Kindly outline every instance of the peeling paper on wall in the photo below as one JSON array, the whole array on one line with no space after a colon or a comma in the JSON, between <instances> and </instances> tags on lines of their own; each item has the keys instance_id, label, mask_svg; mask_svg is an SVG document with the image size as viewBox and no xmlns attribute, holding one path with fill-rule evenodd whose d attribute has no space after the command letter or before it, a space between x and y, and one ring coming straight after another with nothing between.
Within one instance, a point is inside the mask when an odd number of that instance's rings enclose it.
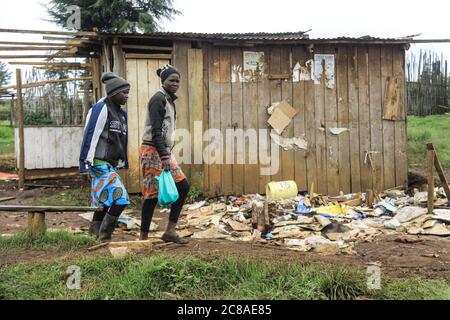
<instances>
[{"instance_id":1,"label":"peeling paper on wall","mask_svg":"<svg viewBox=\"0 0 450 320\"><path fill-rule=\"evenodd\" d=\"M329 130L332 134L337 135L339 135L344 132L349 131L351 131L347 128L329 128Z\"/></svg>"},{"instance_id":2,"label":"peeling paper on wall","mask_svg":"<svg viewBox=\"0 0 450 320\"><path fill-rule=\"evenodd\" d=\"M241 65L233 65L232 67L232 71L231 75L232 83L236 83L238 82L242 83L245 82L243 71L243 69Z\"/></svg>"},{"instance_id":3,"label":"peeling paper on wall","mask_svg":"<svg viewBox=\"0 0 450 320\"><path fill-rule=\"evenodd\" d=\"M293 69L292 78L293 78L293 82L307 81L312 80L311 76L312 72L313 60L308 60L303 67L300 63L301 62L297 62Z\"/></svg>"},{"instance_id":4,"label":"peeling paper on wall","mask_svg":"<svg viewBox=\"0 0 450 320\"><path fill-rule=\"evenodd\" d=\"M306 150L308 149L307 142L304 136L299 137L287 138L281 136L272 132L271 131L270 135L273 141L278 145L282 147L286 151L295 149L296 150L303 149L301 150Z\"/></svg>"},{"instance_id":5,"label":"peeling paper on wall","mask_svg":"<svg viewBox=\"0 0 450 320\"><path fill-rule=\"evenodd\" d=\"M332 89L335 87L335 58L333 54L315 54L314 57L314 76L313 74L315 84L321 84L324 80L327 88Z\"/></svg>"}]
</instances>

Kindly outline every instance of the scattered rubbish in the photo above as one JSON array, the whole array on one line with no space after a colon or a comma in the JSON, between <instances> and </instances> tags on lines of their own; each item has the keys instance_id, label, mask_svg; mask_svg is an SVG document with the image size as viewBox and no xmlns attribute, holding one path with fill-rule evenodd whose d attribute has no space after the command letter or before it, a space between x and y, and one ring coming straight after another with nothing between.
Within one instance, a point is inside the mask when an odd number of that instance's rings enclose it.
<instances>
[{"instance_id":1,"label":"scattered rubbish","mask_svg":"<svg viewBox=\"0 0 450 320\"><path fill-rule=\"evenodd\" d=\"M421 234L427 235L446 236L450 236L450 230L444 225L446 224L437 223L432 227L424 230Z\"/></svg>"},{"instance_id":2,"label":"scattered rubbish","mask_svg":"<svg viewBox=\"0 0 450 320\"><path fill-rule=\"evenodd\" d=\"M349 209L351 209L348 206L344 205L337 204L335 205L327 206L316 208L315 210L317 214L327 214L331 216L348 216Z\"/></svg>"},{"instance_id":3,"label":"scattered rubbish","mask_svg":"<svg viewBox=\"0 0 450 320\"><path fill-rule=\"evenodd\" d=\"M199 209L199 208L204 206L206 203L206 201L201 201L197 202L188 207L188 210L194 210Z\"/></svg>"},{"instance_id":4,"label":"scattered rubbish","mask_svg":"<svg viewBox=\"0 0 450 320\"><path fill-rule=\"evenodd\" d=\"M396 216L395 214L395 219L399 222L401 223L408 222L428 213L426 208L411 206L409 207L404 207L398 210Z\"/></svg>"},{"instance_id":5,"label":"scattered rubbish","mask_svg":"<svg viewBox=\"0 0 450 320\"><path fill-rule=\"evenodd\" d=\"M425 241L422 239L413 238L407 237L399 237L394 240L395 242L406 243L419 243Z\"/></svg>"},{"instance_id":6,"label":"scattered rubbish","mask_svg":"<svg viewBox=\"0 0 450 320\"><path fill-rule=\"evenodd\" d=\"M274 201L283 199L287 199L291 198L296 197L298 193L298 189L297 185L295 181L284 181L280 182L271 182L267 184L266 188L266 192L267 200L270 201Z\"/></svg>"},{"instance_id":7,"label":"scattered rubbish","mask_svg":"<svg viewBox=\"0 0 450 320\"><path fill-rule=\"evenodd\" d=\"M296 212L302 214L309 214L313 212L315 211L309 206L305 204L303 200L299 200Z\"/></svg>"},{"instance_id":8,"label":"scattered rubbish","mask_svg":"<svg viewBox=\"0 0 450 320\"><path fill-rule=\"evenodd\" d=\"M434 219L443 221L448 222L450 223L450 210L448 209L437 209L433 210L434 215L433 218Z\"/></svg>"},{"instance_id":9,"label":"scattered rubbish","mask_svg":"<svg viewBox=\"0 0 450 320\"><path fill-rule=\"evenodd\" d=\"M110 246L109 250L112 256L117 259L123 258L130 255L131 251L127 248L129 247L117 247L111 248Z\"/></svg>"},{"instance_id":10,"label":"scattered rubbish","mask_svg":"<svg viewBox=\"0 0 450 320\"><path fill-rule=\"evenodd\" d=\"M246 225L246 224L231 220L229 220L228 223L232 228L235 231L246 231L250 230L250 226Z\"/></svg>"},{"instance_id":11,"label":"scattered rubbish","mask_svg":"<svg viewBox=\"0 0 450 320\"><path fill-rule=\"evenodd\" d=\"M390 220L389 220L384 223L384 227L390 229L395 229L401 226L401 223L396 219L392 219Z\"/></svg>"},{"instance_id":12,"label":"scattered rubbish","mask_svg":"<svg viewBox=\"0 0 450 320\"><path fill-rule=\"evenodd\" d=\"M269 233L268 233L264 235L264 238L268 240L270 240L274 238L273 234Z\"/></svg>"}]
</instances>

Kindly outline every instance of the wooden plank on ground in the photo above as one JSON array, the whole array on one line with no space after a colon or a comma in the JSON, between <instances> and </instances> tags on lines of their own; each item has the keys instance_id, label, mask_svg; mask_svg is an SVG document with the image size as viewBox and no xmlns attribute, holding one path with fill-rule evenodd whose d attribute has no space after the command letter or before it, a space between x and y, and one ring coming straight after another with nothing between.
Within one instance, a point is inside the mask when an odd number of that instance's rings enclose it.
<instances>
[{"instance_id":1,"label":"wooden plank on ground","mask_svg":"<svg viewBox=\"0 0 450 320\"><path fill-rule=\"evenodd\" d=\"M191 144L191 164L191 185L195 187L199 190L203 190L203 167L202 160L203 144L201 138L203 134L203 121L204 117L203 112L204 105L203 104L203 53L202 49L188 49L188 66L189 106L190 115L189 116L190 122ZM199 131L200 137L194 136ZM194 128L199 125L200 131Z\"/></svg>"},{"instance_id":2,"label":"wooden plank on ground","mask_svg":"<svg viewBox=\"0 0 450 320\"><path fill-rule=\"evenodd\" d=\"M338 47L336 60L337 84L337 117L338 121L337 124L339 128L343 128L350 129L349 117L348 76L348 47ZM339 190L347 194L351 192L351 177L350 144L350 131L342 132L338 137L339 159L339 168L338 172L339 178Z\"/></svg>"},{"instance_id":3,"label":"wooden plank on ground","mask_svg":"<svg viewBox=\"0 0 450 320\"><path fill-rule=\"evenodd\" d=\"M299 137L306 136L305 121L306 112L305 99L305 81L300 81L296 82L292 79L293 83L292 106L297 112L296 116L293 119L293 137ZM294 179L296 182L299 190L306 191L308 190L305 150L294 150ZM306 54L304 46L296 46L292 48L292 65L294 66L298 63L302 66L304 66L306 61Z\"/></svg>"},{"instance_id":4,"label":"wooden plank on ground","mask_svg":"<svg viewBox=\"0 0 450 320\"><path fill-rule=\"evenodd\" d=\"M398 46L393 48L393 76L401 80L399 86L402 88L400 102L401 100L400 114L402 115L401 119L395 122L395 167L396 185L400 185L407 186L408 176L407 142L406 101L406 87L404 79L405 75L404 65L405 63L405 52L402 46Z\"/></svg>"},{"instance_id":5,"label":"wooden plank on ground","mask_svg":"<svg viewBox=\"0 0 450 320\"><path fill-rule=\"evenodd\" d=\"M356 47L351 47L348 52L348 98L349 116L350 158L351 180L351 193L362 191L361 186L360 152L359 135L359 120L358 87L358 51Z\"/></svg>"},{"instance_id":6,"label":"wooden plank on ground","mask_svg":"<svg viewBox=\"0 0 450 320\"><path fill-rule=\"evenodd\" d=\"M291 47L287 46L283 46L281 49L281 63L280 67L281 71L281 74L285 74L289 75L289 79L281 79L282 100L286 100L292 107L292 97L293 91L291 75L292 65L292 56ZM290 150L288 151L281 149L282 154L281 155L282 177L283 181L295 180L295 176L294 151ZM294 133L294 122L291 120L290 124L287 126L282 134L283 137L289 138L293 137ZM298 113L297 115L294 117L298 117Z\"/></svg>"},{"instance_id":7,"label":"wooden plank on ground","mask_svg":"<svg viewBox=\"0 0 450 320\"><path fill-rule=\"evenodd\" d=\"M369 152L371 148L370 123L370 113L369 90L369 72L368 49L367 47L358 47L358 53L357 57L358 63L358 80L359 118L359 138L360 152L359 156L360 160L361 178L361 191L365 191L368 189L372 189L372 170L370 165L365 158L366 152Z\"/></svg>"},{"instance_id":8,"label":"wooden plank on ground","mask_svg":"<svg viewBox=\"0 0 450 320\"><path fill-rule=\"evenodd\" d=\"M382 115L382 100L381 77L381 60L380 62L381 47L371 46L369 49L369 62L370 108L371 151L375 152L372 157L374 164L375 171L374 174L373 188L378 191L384 189L383 162L383 138Z\"/></svg>"},{"instance_id":9,"label":"wooden plank on ground","mask_svg":"<svg viewBox=\"0 0 450 320\"><path fill-rule=\"evenodd\" d=\"M243 56L242 49L238 48L231 48L231 67L234 72L234 77L232 80L231 88L232 100L231 106L232 116L231 120L232 122L232 126L235 130L235 133L243 129L243 94L242 96L243 85L241 81L243 64ZM245 158L244 147L243 143L236 143L236 138L231 141L226 142L230 144L233 151L234 159L233 158L234 163L232 168L233 174L233 192L237 195L242 195L244 192L244 162Z\"/></svg>"},{"instance_id":10,"label":"wooden plank on ground","mask_svg":"<svg viewBox=\"0 0 450 320\"><path fill-rule=\"evenodd\" d=\"M395 131L394 129L395 125L393 121L382 119L383 131L383 141L384 185L384 190L391 188L396 186L395 175ZM389 79L393 79L393 54L392 47L389 46L381 48L381 81L382 97L386 96ZM383 109L386 109L386 99L383 102Z\"/></svg>"},{"instance_id":11,"label":"wooden plank on ground","mask_svg":"<svg viewBox=\"0 0 450 320\"><path fill-rule=\"evenodd\" d=\"M232 104L231 89L231 63L230 48L220 48L220 64L219 68L220 72L220 116L221 120L220 125L222 136L224 140L222 151L221 179L221 192L224 196L232 193L233 181L233 176L232 165L227 163L226 154L228 144L226 140L226 133L231 127L232 113L231 102Z\"/></svg>"}]
</instances>

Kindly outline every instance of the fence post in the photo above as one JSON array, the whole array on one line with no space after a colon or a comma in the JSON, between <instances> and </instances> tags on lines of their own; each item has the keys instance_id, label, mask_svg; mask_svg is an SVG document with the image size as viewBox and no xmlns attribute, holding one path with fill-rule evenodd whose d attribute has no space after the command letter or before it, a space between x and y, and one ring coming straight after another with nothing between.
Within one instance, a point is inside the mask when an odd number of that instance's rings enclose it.
<instances>
[{"instance_id":1,"label":"fence post","mask_svg":"<svg viewBox=\"0 0 450 320\"><path fill-rule=\"evenodd\" d=\"M17 98L18 116L18 120L17 118L18 123L19 137L19 190L23 190L24 187L25 175L24 171L25 169L24 138L24 112L23 105L22 88L21 69L16 69Z\"/></svg>"}]
</instances>

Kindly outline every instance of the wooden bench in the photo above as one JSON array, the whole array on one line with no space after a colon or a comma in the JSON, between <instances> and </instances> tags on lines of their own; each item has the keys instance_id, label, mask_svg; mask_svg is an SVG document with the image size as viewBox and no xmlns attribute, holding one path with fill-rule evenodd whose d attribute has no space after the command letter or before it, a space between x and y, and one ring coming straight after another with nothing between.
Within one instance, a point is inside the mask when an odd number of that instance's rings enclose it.
<instances>
[{"instance_id":1,"label":"wooden bench","mask_svg":"<svg viewBox=\"0 0 450 320\"><path fill-rule=\"evenodd\" d=\"M0 205L0 212L4 211L11 212L28 212L28 234L31 239L36 239L40 234L45 234L47 227L45 221L45 213L48 212L99 212L103 211L103 208L80 207L76 206L35 206L13 205Z\"/></svg>"}]
</instances>

